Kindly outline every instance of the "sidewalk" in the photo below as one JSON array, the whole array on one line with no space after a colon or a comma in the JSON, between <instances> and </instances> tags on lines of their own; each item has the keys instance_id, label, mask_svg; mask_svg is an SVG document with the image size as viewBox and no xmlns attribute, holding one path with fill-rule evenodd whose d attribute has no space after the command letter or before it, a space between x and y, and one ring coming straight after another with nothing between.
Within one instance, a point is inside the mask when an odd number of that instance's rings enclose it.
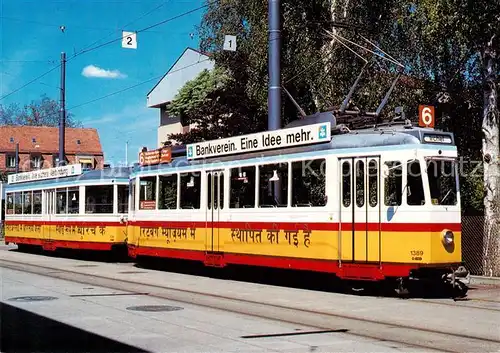
<instances>
[{"instance_id":1,"label":"sidewalk","mask_svg":"<svg viewBox=\"0 0 500 353\"><path fill-rule=\"evenodd\" d=\"M470 285L500 285L500 277L489 277L483 276L471 275L471 280Z\"/></svg>"}]
</instances>

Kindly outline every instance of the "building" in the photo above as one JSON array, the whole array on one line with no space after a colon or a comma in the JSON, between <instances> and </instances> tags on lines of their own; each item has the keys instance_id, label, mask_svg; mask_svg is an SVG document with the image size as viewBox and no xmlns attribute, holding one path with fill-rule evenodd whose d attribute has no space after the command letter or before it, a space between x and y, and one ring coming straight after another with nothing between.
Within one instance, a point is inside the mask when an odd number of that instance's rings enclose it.
<instances>
[{"instance_id":1,"label":"building","mask_svg":"<svg viewBox=\"0 0 500 353\"><path fill-rule=\"evenodd\" d=\"M59 157L59 127L32 126L0 126L0 172L15 173L16 163L16 145L19 144L19 172L23 172L45 168L51 168L57 166ZM97 169L103 169L104 157L98 133L96 129L88 128L66 128L65 139L65 150L66 162L70 164L77 163L81 163L84 168Z\"/></svg>"},{"instance_id":2,"label":"building","mask_svg":"<svg viewBox=\"0 0 500 353\"><path fill-rule=\"evenodd\" d=\"M168 104L173 100L180 89L189 81L194 79L204 70L212 70L214 67L214 61L208 56L192 48L186 48L181 55L166 73L147 95L147 108L159 108L159 122L157 142L158 147L162 147L168 139L168 135L174 133L180 133L189 131L189 126L184 126L179 117L168 116L167 109ZM174 143L177 141L170 141Z\"/></svg>"}]
</instances>

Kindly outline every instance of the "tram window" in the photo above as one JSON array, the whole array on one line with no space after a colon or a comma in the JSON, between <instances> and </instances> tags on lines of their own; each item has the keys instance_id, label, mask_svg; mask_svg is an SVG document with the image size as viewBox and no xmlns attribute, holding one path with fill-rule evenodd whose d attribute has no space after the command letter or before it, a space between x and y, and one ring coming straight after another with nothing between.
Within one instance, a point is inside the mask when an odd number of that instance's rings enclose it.
<instances>
[{"instance_id":1,"label":"tram window","mask_svg":"<svg viewBox=\"0 0 500 353\"><path fill-rule=\"evenodd\" d=\"M128 212L128 204L129 190L129 186L127 185L119 185L117 186L118 196L118 213L122 213L123 214Z\"/></svg>"},{"instance_id":2,"label":"tram window","mask_svg":"<svg viewBox=\"0 0 500 353\"><path fill-rule=\"evenodd\" d=\"M177 196L178 190L177 186L178 184L178 180L177 174L172 175L165 175L159 177L159 186L158 209L177 209Z\"/></svg>"},{"instance_id":3,"label":"tram window","mask_svg":"<svg viewBox=\"0 0 500 353\"><path fill-rule=\"evenodd\" d=\"M343 178L342 187L342 191L343 203L344 207L349 207L351 204L351 168L350 163L346 161L342 165L342 180Z\"/></svg>"},{"instance_id":4,"label":"tram window","mask_svg":"<svg viewBox=\"0 0 500 353\"><path fill-rule=\"evenodd\" d=\"M213 204L214 211L220 207L222 210L223 206L223 202L221 202L220 198L223 198L223 173L207 173L207 204L209 211ZM212 185L213 189L214 200L212 202ZM212 183L212 177L213 179L213 186Z\"/></svg>"},{"instance_id":5,"label":"tram window","mask_svg":"<svg viewBox=\"0 0 500 353\"><path fill-rule=\"evenodd\" d=\"M369 163L369 174L368 178L369 190L369 205L372 207L376 207L378 203L378 175L379 177L378 169L378 165L376 161L372 159Z\"/></svg>"},{"instance_id":6,"label":"tram window","mask_svg":"<svg viewBox=\"0 0 500 353\"><path fill-rule=\"evenodd\" d=\"M23 192L23 214L29 215L32 214L32 191Z\"/></svg>"},{"instance_id":7,"label":"tram window","mask_svg":"<svg viewBox=\"0 0 500 353\"><path fill-rule=\"evenodd\" d=\"M220 209L223 209L224 207L224 174L222 171L219 175L220 184L219 193L219 201Z\"/></svg>"},{"instance_id":8,"label":"tram window","mask_svg":"<svg viewBox=\"0 0 500 353\"><path fill-rule=\"evenodd\" d=\"M259 165L260 180L259 181L259 207L287 207L288 203L288 163L280 163L278 164Z\"/></svg>"},{"instance_id":9,"label":"tram window","mask_svg":"<svg viewBox=\"0 0 500 353\"><path fill-rule=\"evenodd\" d=\"M255 208L255 191L256 173L256 169L253 165L248 167L231 168L230 177L230 208Z\"/></svg>"},{"instance_id":10,"label":"tram window","mask_svg":"<svg viewBox=\"0 0 500 353\"><path fill-rule=\"evenodd\" d=\"M292 165L292 207L311 207L326 206L326 196L325 191L326 187L325 178L325 173L326 159L318 159L314 160L308 160L293 162Z\"/></svg>"},{"instance_id":11,"label":"tram window","mask_svg":"<svg viewBox=\"0 0 500 353\"><path fill-rule=\"evenodd\" d=\"M17 214L22 214L23 209L22 206L22 194L21 192L17 192L15 193L14 194L14 213Z\"/></svg>"},{"instance_id":12,"label":"tram window","mask_svg":"<svg viewBox=\"0 0 500 353\"><path fill-rule=\"evenodd\" d=\"M133 211L136 209L135 203L136 197L135 199L136 191L136 180L135 178L131 180L130 186L131 184L130 193L130 198L131 202L130 206L130 210Z\"/></svg>"},{"instance_id":13,"label":"tram window","mask_svg":"<svg viewBox=\"0 0 500 353\"><path fill-rule=\"evenodd\" d=\"M212 207L212 186L213 188L212 179L212 173L207 173L207 204L209 211Z\"/></svg>"},{"instance_id":14,"label":"tram window","mask_svg":"<svg viewBox=\"0 0 500 353\"><path fill-rule=\"evenodd\" d=\"M394 162L385 162L386 168L388 168L387 174L385 178L385 206L397 206L401 205L402 197L402 166L400 162Z\"/></svg>"},{"instance_id":15,"label":"tram window","mask_svg":"<svg viewBox=\"0 0 500 353\"><path fill-rule=\"evenodd\" d=\"M42 191L33 191L33 214L41 214L42 212Z\"/></svg>"},{"instance_id":16,"label":"tram window","mask_svg":"<svg viewBox=\"0 0 500 353\"><path fill-rule=\"evenodd\" d=\"M180 204L181 209L200 209L201 185L201 177L200 172L193 172L186 175L182 175L181 178Z\"/></svg>"},{"instance_id":17,"label":"tram window","mask_svg":"<svg viewBox=\"0 0 500 353\"><path fill-rule=\"evenodd\" d=\"M423 185L420 163L419 161L409 161L408 165L407 176L407 205L425 205L425 199Z\"/></svg>"},{"instance_id":18,"label":"tram window","mask_svg":"<svg viewBox=\"0 0 500 353\"><path fill-rule=\"evenodd\" d=\"M14 214L14 194L10 193L9 192L6 196L7 200L6 207L7 207L6 212L8 214Z\"/></svg>"},{"instance_id":19,"label":"tram window","mask_svg":"<svg viewBox=\"0 0 500 353\"><path fill-rule=\"evenodd\" d=\"M432 205L444 205L448 206L457 204L457 196L456 169L455 171L456 166L454 161L446 160L429 160L427 163L427 171L430 190Z\"/></svg>"},{"instance_id":20,"label":"tram window","mask_svg":"<svg viewBox=\"0 0 500 353\"><path fill-rule=\"evenodd\" d=\"M79 212L79 198L80 200L79 193L79 188L77 187L73 187L68 189L68 213L71 214L78 214Z\"/></svg>"},{"instance_id":21,"label":"tram window","mask_svg":"<svg viewBox=\"0 0 500 353\"><path fill-rule=\"evenodd\" d=\"M359 207L363 207L365 203L365 163L362 161L358 160L356 163L356 205Z\"/></svg>"},{"instance_id":22,"label":"tram window","mask_svg":"<svg viewBox=\"0 0 500 353\"><path fill-rule=\"evenodd\" d=\"M57 189L56 194L56 208L57 206L56 213L59 214L66 214L67 212L67 191L66 187L61 189Z\"/></svg>"},{"instance_id":23,"label":"tram window","mask_svg":"<svg viewBox=\"0 0 500 353\"><path fill-rule=\"evenodd\" d=\"M139 201L139 210L152 210L156 209L156 175L151 177L146 177L140 178Z\"/></svg>"},{"instance_id":24,"label":"tram window","mask_svg":"<svg viewBox=\"0 0 500 353\"><path fill-rule=\"evenodd\" d=\"M86 186L85 193L85 213L90 214L108 214L113 213L113 185L97 185L93 186Z\"/></svg>"}]
</instances>

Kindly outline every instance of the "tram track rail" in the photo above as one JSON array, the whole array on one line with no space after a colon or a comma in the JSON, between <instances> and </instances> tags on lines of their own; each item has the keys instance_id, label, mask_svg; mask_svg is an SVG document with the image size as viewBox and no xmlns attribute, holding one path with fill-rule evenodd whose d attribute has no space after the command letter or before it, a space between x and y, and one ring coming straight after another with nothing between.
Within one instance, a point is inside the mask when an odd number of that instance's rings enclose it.
<instances>
[{"instance_id":1,"label":"tram track rail","mask_svg":"<svg viewBox=\"0 0 500 353\"><path fill-rule=\"evenodd\" d=\"M500 312L500 301L478 298L469 298L465 299L456 300L453 302L445 302L437 300L431 299L410 299L410 301L428 304L447 306L480 310ZM478 306L476 303L499 304L499 306L497 307Z\"/></svg>"},{"instance_id":2,"label":"tram track rail","mask_svg":"<svg viewBox=\"0 0 500 353\"><path fill-rule=\"evenodd\" d=\"M83 284L94 285L130 293L139 293L153 297L251 316L294 324L298 324L321 330L335 330L349 335L381 341L404 345L408 348L422 349L429 352L500 352L500 338L483 337L421 327L407 325L379 320L365 319L348 315L323 312L269 303L265 303L251 300L170 287L166 285L158 285L123 279L119 279L52 267L48 267L0 259L0 267Z\"/></svg>"}]
</instances>

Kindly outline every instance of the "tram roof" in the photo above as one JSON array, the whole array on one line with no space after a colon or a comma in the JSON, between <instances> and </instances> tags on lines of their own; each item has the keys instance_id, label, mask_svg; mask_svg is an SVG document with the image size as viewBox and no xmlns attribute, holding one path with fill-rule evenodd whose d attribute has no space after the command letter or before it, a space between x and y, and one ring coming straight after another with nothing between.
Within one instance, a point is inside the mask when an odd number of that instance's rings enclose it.
<instances>
[{"instance_id":1,"label":"tram roof","mask_svg":"<svg viewBox=\"0 0 500 353\"><path fill-rule=\"evenodd\" d=\"M325 143L262 151L258 151L250 153L238 154L195 160L188 160L185 153L187 146L173 146L171 155L179 157L173 158L172 163L146 166L135 165L132 173L140 171L144 171L167 170L173 168L202 165L208 163L233 162L258 158L271 157L281 155L310 153L328 150L342 150L342 152L355 152L357 150L366 152L367 147L379 150L385 147L402 148L408 148L423 147L428 148L437 147L446 148L455 147L455 142L453 133L440 131L430 128L424 128L399 124L399 125L382 127L377 129L369 128L354 130L346 133L336 134L332 134L331 140ZM425 141L428 136L447 137L452 143L439 143Z\"/></svg>"},{"instance_id":2,"label":"tram roof","mask_svg":"<svg viewBox=\"0 0 500 353\"><path fill-rule=\"evenodd\" d=\"M27 187L32 188L52 186L50 185L59 186L75 183L74 184L86 183L94 181L109 181L113 182L116 181L127 182L132 168L130 167L116 167L114 168L108 168L100 170L84 170L82 174L74 176L56 178L36 181L21 182L13 184L4 184L6 189L13 190L19 187L23 189Z\"/></svg>"}]
</instances>

